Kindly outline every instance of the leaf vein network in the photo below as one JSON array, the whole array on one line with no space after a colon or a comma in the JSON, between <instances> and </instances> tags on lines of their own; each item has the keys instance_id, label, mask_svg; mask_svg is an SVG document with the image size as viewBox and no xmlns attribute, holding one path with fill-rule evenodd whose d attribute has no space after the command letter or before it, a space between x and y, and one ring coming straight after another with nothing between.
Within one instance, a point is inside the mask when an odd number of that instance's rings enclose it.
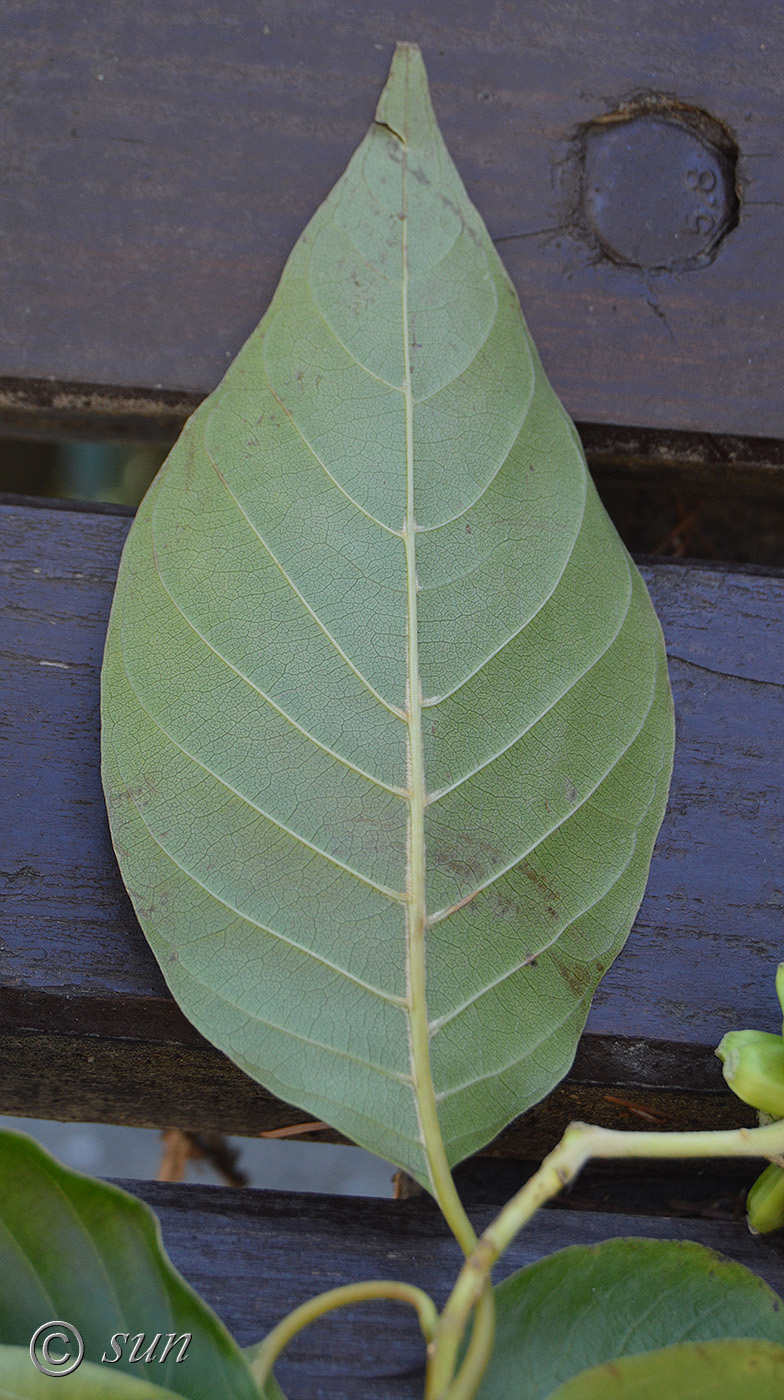
<instances>
[{"instance_id":1,"label":"leaf vein network","mask_svg":"<svg viewBox=\"0 0 784 1400\"><path fill-rule=\"evenodd\" d=\"M642 732L655 699L657 685L655 682L647 710L632 736L595 783L563 817L546 831L528 848L514 857L476 886L470 893L461 897L460 904L464 904L487 888L509 871L528 858L557 830L576 815L612 774L614 770ZM429 926L433 926L455 910L451 905L433 914L428 921Z\"/></svg>"},{"instance_id":2,"label":"leaf vein network","mask_svg":"<svg viewBox=\"0 0 784 1400\"><path fill-rule=\"evenodd\" d=\"M402 532L395 529L379 519L363 507L359 503L334 476L317 452L299 425L292 411L283 401L273 387L267 370L264 346L262 345L262 361L266 382L270 393L290 422L309 453L334 487L358 513L362 515L385 532L398 538L402 538Z\"/></svg>"},{"instance_id":3,"label":"leaf vein network","mask_svg":"<svg viewBox=\"0 0 784 1400\"><path fill-rule=\"evenodd\" d=\"M633 842L628 859L621 870L616 874L608 887L581 909L560 929L554 932L545 943L539 945L533 955L528 955L498 975L449 1012L433 1020L428 1024L432 1035L454 1020L481 998L532 963L533 958L539 958L556 946L575 924L610 896L618 883L626 873L635 856L637 845L637 831L635 830Z\"/></svg>"},{"instance_id":4,"label":"leaf vein network","mask_svg":"<svg viewBox=\"0 0 784 1400\"><path fill-rule=\"evenodd\" d=\"M431 708L442 703L456 694L522 633L531 623L553 596L557 589L572 558L582 527L587 496L584 493L580 523L577 527L571 547L564 559L560 572L554 580L549 592L542 599L533 613L511 633L491 652L482 658L474 668L449 690L438 696L423 699L422 709Z\"/></svg>"},{"instance_id":5,"label":"leaf vein network","mask_svg":"<svg viewBox=\"0 0 784 1400\"><path fill-rule=\"evenodd\" d=\"M147 709L137 692L124 665L127 682L141 709L164 738L174 747L204 772L208 774L223 788L234 796L250 810L309 851L381 894L395 901L404 902L405 895L380 884L333 856L257 805L176 739Z\"/></svg>"},{"instance_id":6,"label":"leaf vein network","mask_svg":"<svg viewBox=\"0 0 784 1400\"><path fill-rule=\"evenodd\" d=\"M406 719L405 714L383 698L354 664L298 588L263 537L229 486L227 482L208 450L208 457L219 479L258 540L279 572L333 648L361 683L382 707L402 721Z\"/></svg>"},{"instance_id":7,"label":"leaf vein network","mask_svg":"<svg viewBox=\"0 0 784 1400\"><path fill-rule=\"evenodd\" d=\"M138 817L151 839L170 863L218 904L259 931L266 934L335 972L380 999L402 1007L406 1004L405 999L386 992L364 981L305 945L262 923L216 892L182 863L173 856L150 827L132 793L126 786L126 792L136 810ZM207 934L194 941L199 941L212 935Z\"/></svg>"},{"instance_id":8,"label":"leaf vein network","mask_svg":"<svg viewBox=\"0 0 784 1400\"><path fill-rule=\"evenodd\" d=\"M575 1016L586 999L592 999L593 989L588 988L570 1008L566 1015L554 1022L549 1023L544 1033L520 1055L488 1072L471 1078L459 1084L438 1092L436 1096L439 1103L477 1085L499 1077L508 1071L525 1062Z\"/></svg>"},{"instance_id":9,"label":"leaf vein network","mask_svg":"<svg viewBox=\"0 0 784 1400\"><path fill-rule=\"evenodd\" d=\"M404 1085L411 1084L410 1076L401 1072L390 1070L382 1065L331 1045L316 1040L285 1025L280 1025L254 1012L249 1012L235 1001L204 981L190 969L185 972L191 980L204 987L216 998L227 1006L245 1015L247 1022L258 1022L283 1035L288 1036L321 1052L327 1053L350 1061L383 1077Z\"/></svg>"},{"instance_id":10,"label":"leaf vein network","mask_svg":"<svg viewBox=\"0 0 784 1400\"><path fill-rule=\"evenodd\" d=\"M483 484L474 497L454 515L427 526L416 525L417 534L429 534L455 524L464 518L466 514L477 506L492 486L505 466L524 430L533 397L534 385L532 385L531 393L518 429L487 481Z\"/></svg>"},{"instance_id":11,"label":"leaf vein network","mask_svg":"<svg viewBox=\"0 0 784 1400\"><path fill-rule=\"evenodd\" d=\"M310 267L308 267L307 277L308 285L311 295L310 299L313 307L323 323L335 341L345 353L346 355L358 369L391 391L400 394L404 393L404 386L400 385L396 385L377 374L361 361L357 357L349 348L342 339L319 305L313 292L313 286L310 277ZM390 528L375 519L375 523L382 524L382 528ZM292 413L289 414L295 426L297 426ZM270 384L271 393L276 394ZM311 451L313 450L309 442L307 444ZM281 402L277 395L275 395L279 403ZM285 411L285 405L281 404ZM267 377L268 386L269 384L269 378ZM376 518L370 516L371 520ZM305 441L303 433L301 435Z\"/></svg>"},{"instance_id":12,"label":"leaf vein network","mask_svg":"<svg viewBox=\"0 0 784 1400\"><path fill-rule=\"evenodd\" d=\"M214 656L263 700L282 718L307 740L337 762L375 786L405 799L406 791L387 783L358 766L323 742L297 721L239 668L229 661L193 622L169 588L158 565L153 541L152 546L157 576L164 591L187 626ZM143 703L134 688L138 700Z\"/></svg>"},{"instance_id":13,"label":"leaf vein network","mask_svg":"<svg viewBox=\"0 0 784 1400\"><path fill-rule=\"evenodd\" d=\"M428 797L428 805L433 806L444 797L459 788L513 748L553 710L599 665L618 639L628 617L633 594L630 588L625 611L615 632L598 655L592 660L575 676L568 683L545 708L528 722L525 727L499 749L446 787L435 791ZM504 645L509 645L514 638L510 638Z\"/></svg>"}]
</instances>

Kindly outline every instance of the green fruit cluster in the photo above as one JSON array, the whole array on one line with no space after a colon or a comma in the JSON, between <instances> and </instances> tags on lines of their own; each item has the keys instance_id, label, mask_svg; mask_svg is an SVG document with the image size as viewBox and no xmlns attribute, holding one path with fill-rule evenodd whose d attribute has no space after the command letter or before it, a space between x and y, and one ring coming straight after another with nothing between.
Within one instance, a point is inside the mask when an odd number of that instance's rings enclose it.
<instances>
[{"instance_id":1,"label":"green fruit cluster","mask_svg":"<svg viewBox=\"0 0 784 1400\"><path fill-rule=\"evenodd\" d=\"M767 1122L784 1119L784 1024L781 1035L751 1030L731 1032L724 1036L715 1052L722 1062L724 1078L734 1093L746 1103L757 1109ZM768 1233L784 1226L784 1167L773 1162L762 1173L749 1190L746 1203L748 1226L753 1233ZM776 975L776 990L784 1013L784 963L780 963Z\"/></svg>"}]
</instances>

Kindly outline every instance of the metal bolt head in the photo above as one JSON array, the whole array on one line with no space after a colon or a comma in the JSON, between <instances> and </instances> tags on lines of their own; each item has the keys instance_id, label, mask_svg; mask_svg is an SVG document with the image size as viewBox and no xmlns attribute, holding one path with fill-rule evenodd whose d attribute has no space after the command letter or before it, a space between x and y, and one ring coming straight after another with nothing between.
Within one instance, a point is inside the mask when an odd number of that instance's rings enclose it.
<instances>
[{"instance_id":1,"label":"metal bolt head","mask_svg":"<svg viewBox=\"0 0 784 1400\"><path fill-rule=\"evenodd\" d=\"M652 271L679 271L708 263L721 238L737 222L737 203L734 163L728 152L721 150L679 114L676 119L654 110L597 119L585 132L582 185L582 218L606 257L615 262L632 265Z\"/></svg>"}]
</instances>

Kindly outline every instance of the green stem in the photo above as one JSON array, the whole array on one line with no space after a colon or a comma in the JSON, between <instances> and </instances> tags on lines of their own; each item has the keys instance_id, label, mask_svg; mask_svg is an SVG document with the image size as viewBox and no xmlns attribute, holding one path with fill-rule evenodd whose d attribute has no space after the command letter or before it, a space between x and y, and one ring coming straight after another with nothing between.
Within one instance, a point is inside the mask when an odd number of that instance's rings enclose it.
<instances>
[{"instance_id":1,"label":"green stem","mask_svg":"<svg viewBox=\"0 0 784 1400\"><path fill-rule=\"evenodd\" d=\"M439 1318L434 1338L429 1348L429 1359L424 1400L453 1400L474 1394L491 1354L495 1327L495 1304L488 1269L474 1302L476 1307L471 1338L460 1373L455 1377L458 1352L471 1309L464 1313L455 1309L449 1312L449 1303ZM473 1389L464 1389L467 1373L474 1375ZM463 1267L460 1279L475 1254L471 1254Z\"/></svg>"},{"instance_id":2,"label":"green stem","mask_svg":"<svg viewBox=\"0 0 784 1400\"><path fill-rule=\"evenodd\" d=\"M481 1296L475 1311L471 1337L464 1359L456 1376L441 1393L445 1400L473 1400L491 1356L495 1334L495 1310L493 1294L488 1280L487 1286Z\"/></svg>"},{"instance_id":3,"label":"green stem","mask_svg":"<svg viewBox=\"0 0 784 1400\"><path fill-rule=\"evenodd\" d=\"M784 1152L784 1120L758 1129L667 1133L625 1132L574 1122L534 1176L514 1196L484 1232L463 1267L439 1321L433 1345L435 1355L453 1353L470 1316L486 1288L492 1267L533 1214L573 1179L591 1158L618 1159L643 1158L762 1157L774 1160ZM483 1372L462 1379L469 1357L451 1388L432 1391L434 1400L466 1400L474 1393Z\"/></svg>"},{"instance_id":4,"label":"green stem","mask_svg":"<svg viewBox=\"0 0 784 1400\"><path fill-rule=\"evenodd\" d=\"M438 1320L437 1310L431 1298L422 1290L413 1285L391 1280L371 1280L365 1282L341 1286L323 1293L296 1308L271 1331L255 1352L249 1367L260 1389L267 1381L280 1354L297 1333L316 1319L335 1309L377 1298L386 1298L408 1303L416 1310L425 1341L429 1346L434 1336Z\"/></svg>"}]
</instances>

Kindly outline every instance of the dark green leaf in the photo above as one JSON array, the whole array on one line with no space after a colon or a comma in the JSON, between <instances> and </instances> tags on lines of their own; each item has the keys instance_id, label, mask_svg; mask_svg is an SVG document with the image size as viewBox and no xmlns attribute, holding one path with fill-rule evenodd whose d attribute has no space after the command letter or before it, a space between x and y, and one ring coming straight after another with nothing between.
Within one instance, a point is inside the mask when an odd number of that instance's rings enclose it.
<instances>
[{"instance_id":1,"label":"dark green leaf","mask_svg":"<svg viewBox=\"0 0 784 1400\"><path fill-rule=\"evenodd\" d=\"M764 1339L784 1345L784 1303L760 1278L741 1266L696 1243L619 1238L598 1245L569 1247L512 1275L496 1288L497 1326L494 1354L479 1393L480 1400L545 1400L557 1386L579 1372L616 1358L685 1342L702 1342L717 1338L738 1337Z\"/></svg>"},{"instance_id":2,"label":"dark green leaf","mask_svg":"<svg viewBox=\"0 0 784 1400\"><path fill-rule=\"evenodd\" d=\"M193 1400L258 1400L258 1392L244 1357L220 1321L175 1270L164 1253L157 1221L149 1208L123 1191L64 1168L27 1136L0 1131L0 1179L4 1185L0 1210L0 1344L28 1348L34 1331L50 1320L66 1321L79 1330L84 1342L86 1362L100 1363L103 1354L113 1357L112 1335L144 1333L148 1347L158 1332L162 1336L155 1353L160 1356L168 1334L193 1334L183 1361L177 1363L178 1347L173 1348L164 1362L129 1362L130 1347L122 1343L123 1359L99 1368L108 1377L126 1371L135 1377L140 1375ZM51 1385L66 1386L67 1376L51 1380Z\"/></svg>"}]
</instances>

